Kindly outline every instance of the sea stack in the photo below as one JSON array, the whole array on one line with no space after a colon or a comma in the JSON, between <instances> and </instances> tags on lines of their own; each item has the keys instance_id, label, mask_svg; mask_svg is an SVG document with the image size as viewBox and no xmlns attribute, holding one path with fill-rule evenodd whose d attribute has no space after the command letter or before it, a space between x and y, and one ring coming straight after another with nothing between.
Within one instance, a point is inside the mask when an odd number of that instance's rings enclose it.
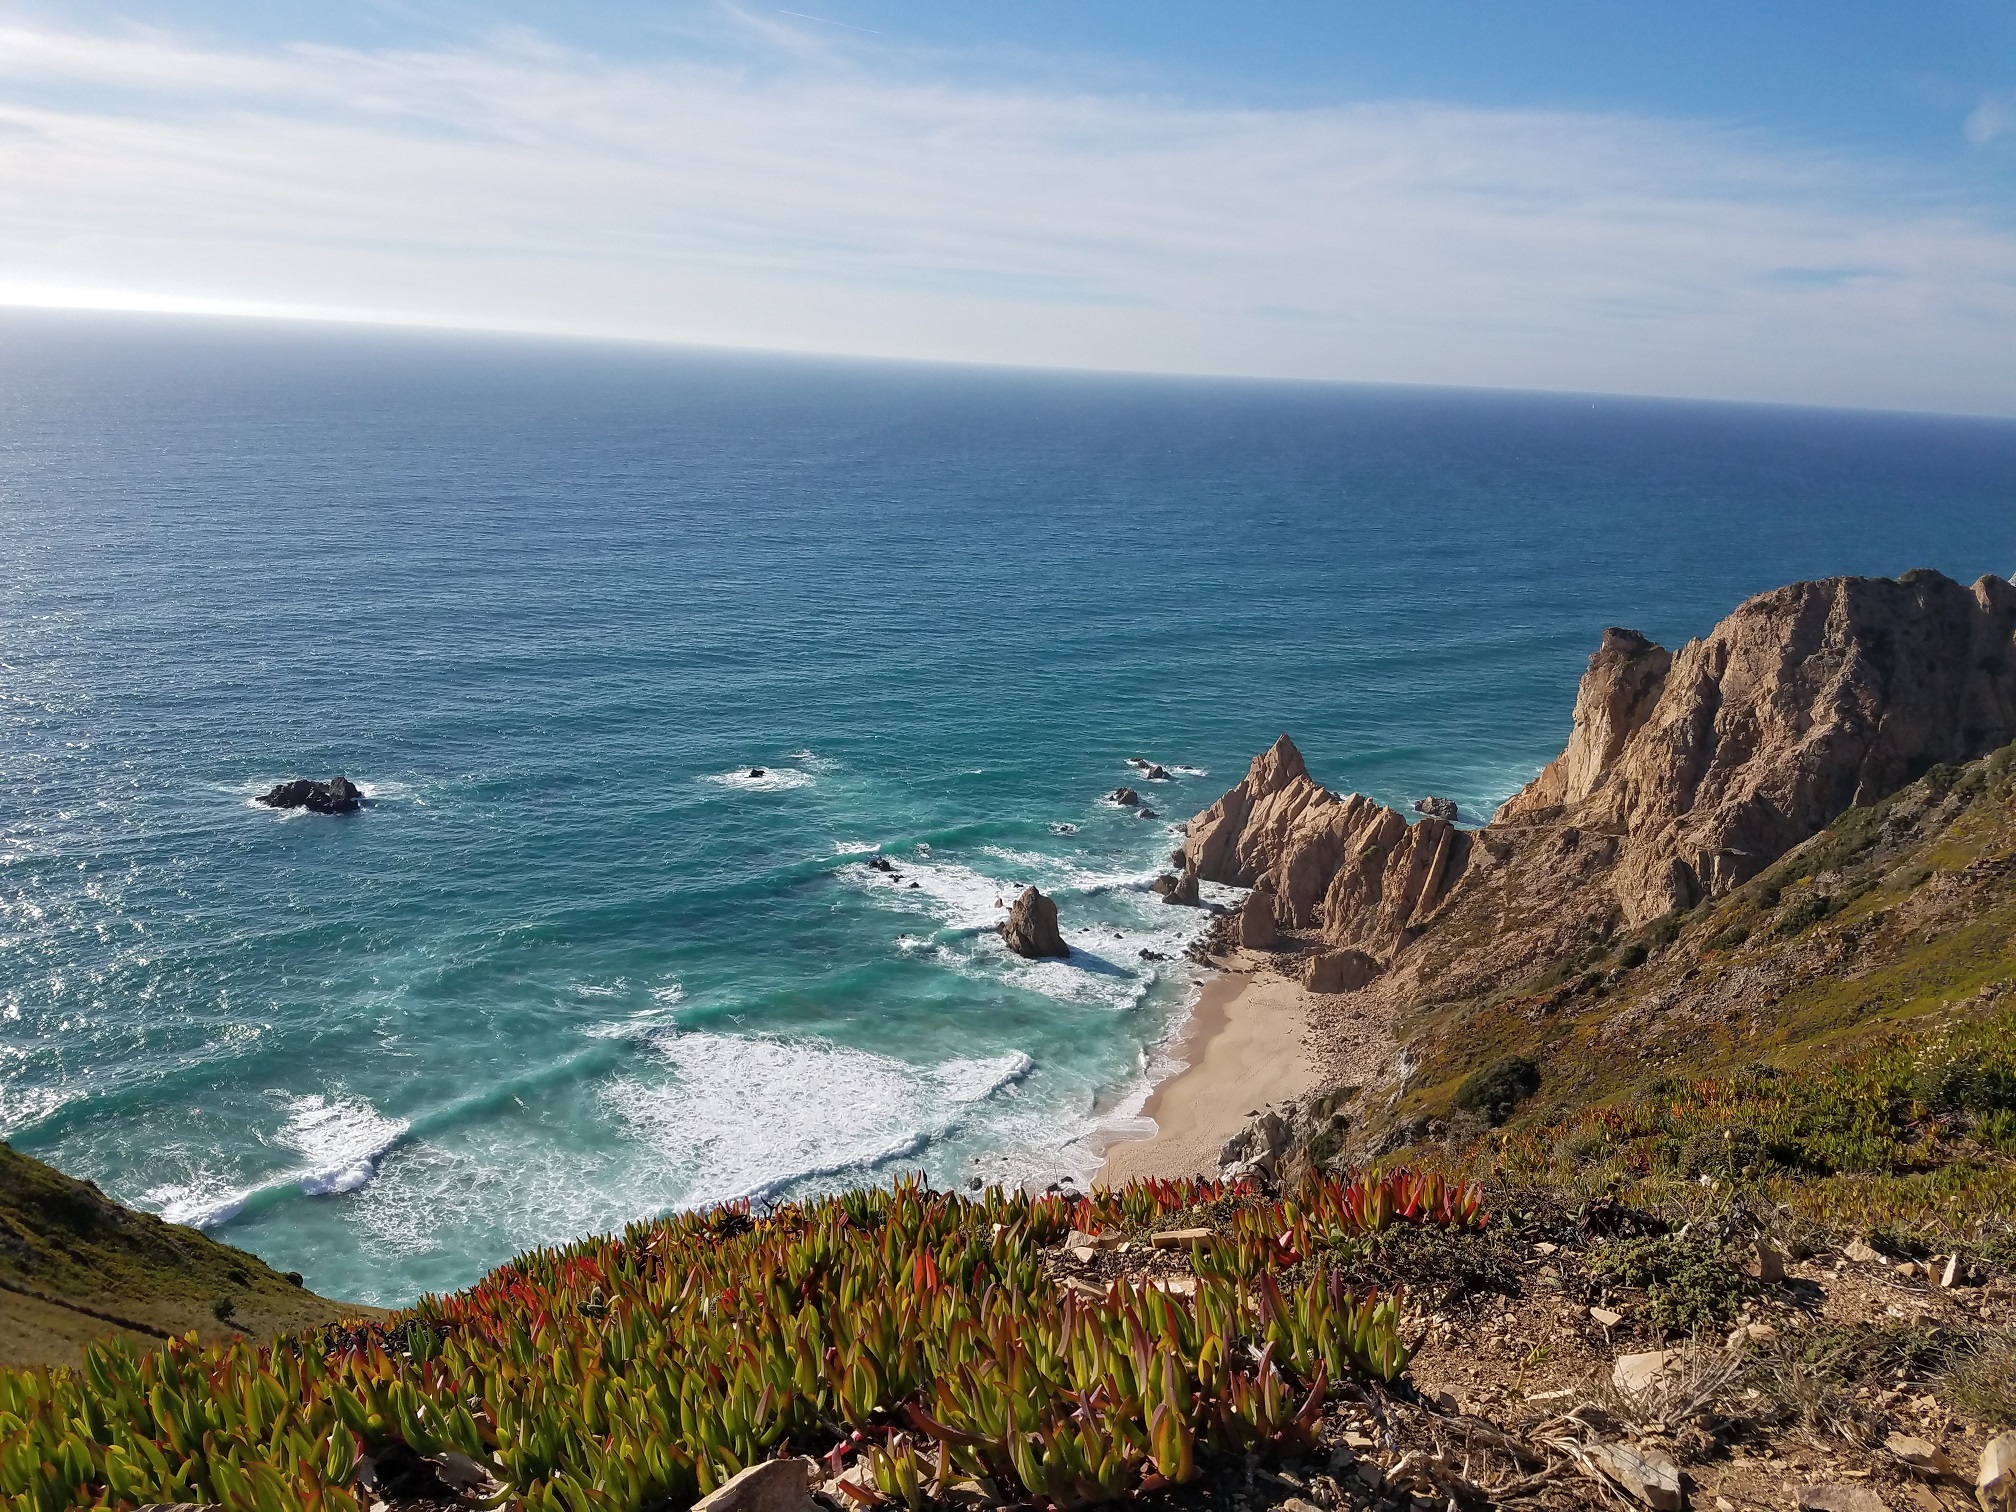
<instances>
[{"instance_id":1,"label":"sea stack","mask_svg":"<svg viewBox=\"0 0 2016 1512\"><path fill-rule=\"evenodd\" d=\"M279 783L256 800L268 806L286 809L305 808L313 812L329 814L354 812L362 806L363 796L358 788L339 774L325 782L303 779Z\"/></svg>"},{"instance_id":2,"label":"sea stack","mask_svg":"<svg viewBox=\"0 0 2016 1512\"><path fill-rule=\"evenodd\" d=\"M1070 949L1063 939L1058 925L1058 911L1054 900L1044 895L1033 885L1023 891L1011 908L1008 919L999 927L1006 946L1016 954L1033 959L1067 957Z\"/></svg>"}]
</instances>

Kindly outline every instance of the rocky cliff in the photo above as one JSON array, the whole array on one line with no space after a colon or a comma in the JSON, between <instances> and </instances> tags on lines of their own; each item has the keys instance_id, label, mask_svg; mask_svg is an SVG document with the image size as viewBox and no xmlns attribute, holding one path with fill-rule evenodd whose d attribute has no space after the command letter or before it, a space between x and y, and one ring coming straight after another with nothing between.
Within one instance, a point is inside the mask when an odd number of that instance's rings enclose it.
<instances>
[{"instance_id":1,"label":"rocky cliff","mask_svg":"<svg viewBox=\"0 0 2016 1512\"><path fill-rule=\"evenodd\" d=\"M1728 891L1856 804L1875 803L1938 764L1962 763L2016 739L2016 591L2000 578L1984 577L1970 590L1937 573L1920 571L1899 579L1841 578L1792 585L1748 600L1707 635L1671 654L1632 631L1608 630L1581 683L1569 746L1529 786L1499 809L1494 825L1562 823L1617 838L1612 889L1632 924Z\"/></svg>"},{"instance_id":2,"label":"rocky cliff","mask_svg":"<svg viewBox=\"0 0 2016 1512\"><path fill-rule=\"evenodd\" d=\"M1391 961L1440 920L1470 911L1495 960L1530 960L1594 933L1601 937L1727 892L1855 805L1875 802L1940 764L1965 762L2016 739L2016 588L1993 576L1966 588L1933 571L1895 579L1841 578L1792 585L1746 601L1706 636L1670 653L1634 630L1608 629L1581 682L1568 747L1475 835L1438 818L1410 819L1361 795L1338 796L1315 782L1286 734L1255 761L1242 781L1188 825L1185 859L1205 880L1264 888L1278 927Z\"/></svg>"}]
</instances>

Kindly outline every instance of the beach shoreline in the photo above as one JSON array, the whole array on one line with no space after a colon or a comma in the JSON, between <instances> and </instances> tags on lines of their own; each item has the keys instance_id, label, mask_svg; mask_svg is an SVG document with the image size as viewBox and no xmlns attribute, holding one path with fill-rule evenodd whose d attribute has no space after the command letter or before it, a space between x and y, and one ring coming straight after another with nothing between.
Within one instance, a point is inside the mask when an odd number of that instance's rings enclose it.
<instances>
[{"instance_id":1,"label":"beach shoreline","mask_svg":"<svg viewBox=\"0 0 2016 1512\"><path fill-rule=\"evenodd\" d=\"M1138 1177L1215 1176L1220 1147L1261 1107L1299 1097L1318 1086L1323 1078L1308 1043L1312 997L1300 983L1235 957L1216 964L1216 973L1205 982L1175 1042L1174 1055L1183 1067L1153 1087L1137 1116L1154 1122L1156 1131L1147 1138L1115 1140L1100 1151L1103 1160L1093 1179L1095 1185L1116 1185Z\"/></svg>"}]
</instances>

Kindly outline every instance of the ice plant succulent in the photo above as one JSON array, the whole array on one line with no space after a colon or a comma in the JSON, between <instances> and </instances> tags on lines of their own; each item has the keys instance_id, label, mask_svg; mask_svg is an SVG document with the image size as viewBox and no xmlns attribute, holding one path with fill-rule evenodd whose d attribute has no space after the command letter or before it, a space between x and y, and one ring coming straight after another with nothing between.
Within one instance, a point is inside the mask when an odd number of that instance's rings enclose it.
<instances>
[{"instance_id":1,"label":"ice plant succulent","mask_svg":"<svg viewBox=\"0 0 2016 1512\"><path fill-rule=\"evenodd\" d=\"M1400 1222L1479 1225L1475 1189L1401 1173L1309 1182L1289 1201L1225 1183L1148 1181L1078 1199L990 1191L971 1201L906 1181L757 1215L740 1203L631 1226L622 1233L521 1256L460 1294L424 1300L389 1324L200 1347L192 1337L147 1354L116 1342L91 1347L81 1371L0 1371L0 1507L20 1512L181 1501L218 1503L234 1512L361 1512L359 1471L397 1445L423 1456L464 1455L500 1486L495 1499L535 1512L632 1512L688 1504L753 1462L786 1452L823 1455L857 1503L917 1509L962 1477L983 1476L1060 1506L1103 1501L1191 1478L1209 1454L1282 1452L1307 1442L1331 1385L1351 1375L1391 1379L1407 1364L1395 1297L1355 1294L1326 1271L1284 1288L1275 1273L1338 1240ZM1072 1228L1146 1230L1181 1212L1221 1219L1191 1251L1199 1279L1192 1296L1123 1278L1095 1297L1054 1285L1040 1253Z\"/></svg>"}]
</instances>

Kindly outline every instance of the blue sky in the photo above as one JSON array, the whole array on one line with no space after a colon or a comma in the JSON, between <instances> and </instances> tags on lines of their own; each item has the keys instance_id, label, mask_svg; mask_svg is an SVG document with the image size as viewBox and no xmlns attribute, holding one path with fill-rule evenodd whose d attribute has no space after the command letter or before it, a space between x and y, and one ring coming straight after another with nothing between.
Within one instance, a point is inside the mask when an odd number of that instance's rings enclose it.
<instances>
[{"instance_id":1,"label":"blue sky","mask_svg":"<svg viewBox=\"0 0 2016 1512\"><path fill-rule=\"evenodd\" d=\"M1153 3L806 0L784 7L691 0L630 4L10 3L0 0L0 302L394 321L981 362L1616 391L2016 414L2016 5L1821 3Z\"/></svg>"}]
</instances>

